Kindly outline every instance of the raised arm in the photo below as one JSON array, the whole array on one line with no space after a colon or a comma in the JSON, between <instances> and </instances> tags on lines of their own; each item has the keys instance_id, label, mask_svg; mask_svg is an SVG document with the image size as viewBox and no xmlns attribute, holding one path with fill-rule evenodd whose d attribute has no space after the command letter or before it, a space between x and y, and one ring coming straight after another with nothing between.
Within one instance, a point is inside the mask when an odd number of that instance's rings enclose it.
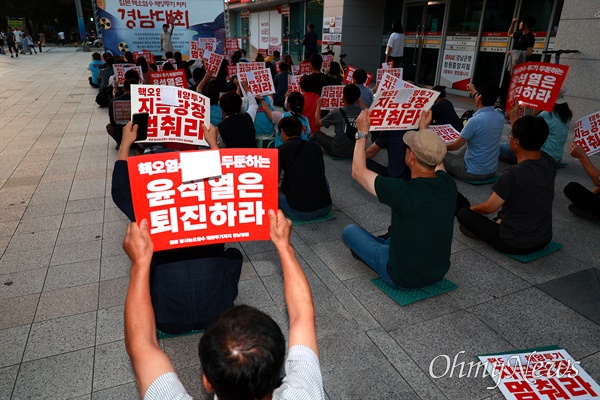
<instances>
[{"instance_id":1,"label":"raised arm","mask_svg":"<svg viewBox=\"0 0 600 400\"><path fill-rule=\"evenodd\" d=\"M512 38L514 35L515 27L518 21L518 18L514 18L511 22L511 24L507 33L508 33L508 36Z\"/></svg>"},{"instance_id":2,"label":"raised arm","mask_svg":"<svg viewBox=\"0 0 600 400\"><path fill-rule=\"evenodd\" d=\"M290 323L288 342L289 349L295 345L303 345L311 349L318 356L318 349L316 333L314 304L309 284L303 271L296 258L293 247L290 242L291 226L291 221L286 219L282 211L269 210L270 228L271 239L276 246L282 265L284 284L284 290Z\"/></svg>"},{"instance_id":3,"label":"raised arm","mask_svg":"<svg viewBox=\"0 0 600 400\"><path fill-rule=\"evenodd\" d=\"M150 266L153 253L153 247L148 230L148 222L144 218L139 226L134 222L127 227L127 232L123 244L124 248L132 262L129 286L125 302L125 340L126 348L133 366L139 391L142 398L153 381L160 376L168 372L174 372L174 368L166 354L159 347L156 335L155 316L150 297Z\"/></svg>"},{"instance_id":4,"label":"raised arm","mask_svg":"<svg viewBox=\"0 0 600 400\"><path fill-rule=\"evenodd\" d=\"M196 90L198 93L202 93L204 87L209 80L212 79L213 75L212 72L207 70L205 75L202 80L198 85L196 89Z\"/></svg>"},{"instance_id":5,"label":"raised arm","mask_svg":"<svg viewBox=\"0 0 600 400\"><path fill-rule=\"evenodd\" d=\"M375 196L376 194L374 183L377 176L377 174L366 167L366 152L365 148L366 144L366 138L358 139L355 142L355 146L352 164L352 177L368 191ZM359 132L368 133L370 128L369 117L369 110L364 109L360 114L356 121L357 128Z\"/></svg>"}]
</instances>

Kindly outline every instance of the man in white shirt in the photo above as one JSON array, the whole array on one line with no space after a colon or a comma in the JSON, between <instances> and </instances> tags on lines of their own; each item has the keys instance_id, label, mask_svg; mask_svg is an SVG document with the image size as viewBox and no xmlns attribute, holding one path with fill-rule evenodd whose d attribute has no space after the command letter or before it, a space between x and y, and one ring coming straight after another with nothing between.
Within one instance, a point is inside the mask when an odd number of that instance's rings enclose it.
<instances>
[{"instance_id":1,"label":"man in white shirt","mask_svg":"<svg viewBox=\"0 0 600 400\"><path fill-rule=\"evenodd\" d=\"M172 36L174 29L174 19L172 19L167 23L163 25L163 31L160 36L160 43L163 59L163 61L167 59L166 53L168 52L175 53L174 47L172 41ZM171 28L169 31L169 22L171 24Z\"/></svg>"},{"instance_id":2,"label":"man in white shirt","mask_svg":"<svg viewBox=\"0 0 600 400\"><path fill-rule=\"evenodd\" d=\"M212 325L207 329L200 340L199 351L202 368L202 382L208 393L215 393L216 398L231 398L317 400L325 398L318 355L314 307L309 284L290 243L291 221L287 220L282 211L269 210L271 238L277 249L282 263L285 295L289 317L288 356L285 360L285 340L280 328L268 315L250 306L237 306L227 311ZM154 312L150 298L149 281L153 247L148 230L148 222L144 218L139 227L135 221L128 226L123 246L132 261L129 287L125 303L125 337L126 347L132 363L141 397L146 400L191 399L179 379L170 360L158 345ZM280 370L285 364L286 377L278 388ZM137 125L132 131L137 133ZM131 122L126 129L131 129Z\"/></svg>"}]
</instances>

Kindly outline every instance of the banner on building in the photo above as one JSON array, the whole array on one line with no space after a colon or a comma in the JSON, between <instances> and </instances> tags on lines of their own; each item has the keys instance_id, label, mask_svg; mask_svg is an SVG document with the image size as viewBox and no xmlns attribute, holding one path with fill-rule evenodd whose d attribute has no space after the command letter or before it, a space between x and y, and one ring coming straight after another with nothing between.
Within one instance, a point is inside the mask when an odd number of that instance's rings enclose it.
<instances>
[{"instance_id":1,"label":"banner on building","mask_svg":"<svg viewBox=\"0 0 600 400\"><path fill-rule=\"evenodd\" d=\"M132 85L131 92L131 115L138 113L149 113L147 142L172 142L195 145L209 145L204 138L203 125L210 126L210 99L192 90L171 86L149 85Z\"/></svg>"},{"instance_id":2,"label":"banner on building","mask_svg":"<svg viewBox=\"0 0 600 400\"><path fill-rule=\"evenodd\" d=\"M127 160L134 210L137 221L148 219L150 234L155 251L210 244L255 240L268 240L270 236L269 209L277 210L278 176L277 151L272 149L222 149L214 150L161 153L131 157ZM185 176L191 171L206 171L215 175L188 181Z\"/></svg>"},{"instance_id":3,"label":"banner on building","mask_svg":"<svg viewBox=\"0 0 600 400\"><path fill-rule=\"evenodd\" d=\"M323 17L322 45L333 44L340 44L342 41L342 26L343 16L334 16L330 17Z\"/></svg>"},{"instance_id":4,"label":"banner on building","mask_svg":"<svg viewBox=\"0 0 600 400\"><path fill-rule=\"evenodd\" d=\"M172 20L175 27L173 33L172 40L175 51L179 51L185 55L189 54L189 40L197 40L201 38L215 38L217 42L216 52L223 53L224 49L225 32L223 14L223 0L190 0L174 2L170 1L142 1L104 0L96 2L98 7L98 25L102 30L103 40L105 48L114 55L119 55L127 51L138 51L142 49L148 49L154 54L161 54L160 43L160 36L163 31L163 25Z\"/></svg>"},{"instance_id":5,"label":"banner on building","mask_svg":"<svg viewBox=\"0 0 600 400\"><path fill-rule=\"evenodd\" d=\"M568 71L569 67L564 65L536 62L527 62L516 66L513 70L508 93L506 109L510 110L514 102L518 100L521 106L552 112L555 103L559 95Z\"/></svg>"},{"instance_id":6,"label":"banner on building","mask_svg":"<svg viewBox=\"0 0 600 400\"><path fill-rule=\"evenodd\" d=\"M574 142L585 150L588 155L591 155L600 152L600 111L594 113L584 117L576 122L574 132L575 130Z\"/></svg>"},{"instance_id":7,"label":"banner on building","mask_svg":"<svg viewBox=\"0 0 600 400\"><path fill-rule=\"evenodd\" d=\"M429 110L440 93L432 90L416 88L414 89L406 89L380 90L376 95L370 109L370 130L400 130L417 129L422 112Z\"/></svg>"}]
</instances>

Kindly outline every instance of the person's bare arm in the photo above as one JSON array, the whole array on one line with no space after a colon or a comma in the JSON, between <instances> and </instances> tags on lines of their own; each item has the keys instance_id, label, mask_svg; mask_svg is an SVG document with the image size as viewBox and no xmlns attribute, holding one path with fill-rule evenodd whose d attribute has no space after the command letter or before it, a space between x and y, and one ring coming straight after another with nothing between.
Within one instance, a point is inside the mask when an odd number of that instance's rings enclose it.
<instances>
[{"instance_id":1,"label":"person's bare arm","mask_svg":"<svg viewBox=\"0 0 600 400\"><path fill-rule=\"evenodd\" d=\"M419 130L429 129L428 128L432 121L432 110L422 111L421 117L419 121Z\"/></svg>"},{"instance_id":2,"label":"person's bare arm","mask_svg":"<svg viewBox=\"0 0 600 400\"><path fill-rule=\"evenodd\" d=\"M519 118L519 111L520 107L519 103L518 98L516 98L509 113L509 118L511 126L512 127L517 119Z\"/></svg>"},{"instance_id":3,"label":"person's bare arm","mask_svg":"<svg viewBox=\"0 0 600 400\"><path fill-rule=\"evenodd\" d=\"M508 36L511 38L513 38L516 24L517 24L518 20L518 18L514 18L511 22L511 24L508 31Z\"/></svg>"},{"instance_id":4,"label":"person's bare arm","mask_svg":"<svg viewBox=\"0 0 600 400\"><path fill-rule=\"evenodd\" d=\"M248 105L247 113L251 116L253 123L255 120L258 109L258 105L256 101L256 99L253 93L249 91L248 84L247 80L243 80L242 82L241 80L241 85L243 88L245 93L245 97Z\"/></svg>"},{"instance_id":5,"label":"person's bare arm","mask_svg":"<svg viewBox=\"0 0 600 400\"><path fill-rule=\"evenodd\" d=\"M212 79L213 75L212 72L207 70L202 80L198 85L196 91L200 93L202 93L204 87L209 80Z\"/></svg>"},{"instance_id":6,"label":"person's bare arm","mask_svg":"<svg viewBox=\"0 0 600 400\"><path fill-rule=\"evenodd\" d=\"M122 139L119 150L117 160L125 160L129 157L130 149L137 137L138 125L134 125L131 120L123 129Z\"/></svg>"},{"instance_id":7,"label":"person's bare arm","mask_svg":"<svg viewBox=\"0 0 600 400\"><path fill-rule=\"evenodd\" d=\"M388 46L387 46L386 50L386 54L385 61L386 63L390 61L390 57L392 56L390 56L392 49L392 47Z\"/></svg>"},{"instance_id":8,"label":"person's bare arm","mask_svg":"<svg viewBox=\"0 0 600 400\"><path fill-rule=\"evenodd\" d=\"M447 150L450 151L459 149L468 142L464 139L465 138L459 137L458 139L453 142L447 144Z\"/></svg>"},{"instance_id":9,"label":"person's bare arm","mask_svg":"<svg viewBox=\"0 0 600 400\"><path fill-rule=\"evenodd\" d=\"M129 286L125 302L124 318L125 322L125 345L133 366L139 391L142 398L154 380L165 373L175 371L168 357L159 347L156 335L155 316L150 297L150 267L153 251L153 247L148 230L148 222L144 218L139 227L135 221L127 227L127 232L123 244L124 248L132 262Z\"/></svg>"},{"instance_id":10,"label":"person's bare arm","mask_svg":"<svg viewBox=\"0 0 600 400\"><path fill-rule=\"evenodd\" d=\"M365 155L367 159L374 157L377 153L378 154L381 149L376 143L372 143L366 150Z\"/></svg>"},{"instance_id":11,"label":"person's bare arm","mask_svg":"<svg viewBox=\"0 0 600 400\"><path fill-rule=\"evenodd\" d=\"M291 221L286 219L282 211L269 210L270 228L270 236L277 249L282 265L285 297L290 323L288 342L288 348L297 345L303 345L311 349L318 356L318 348L316 332L314 307L311 290L305 275L295 256L294 250L290 242L291 228Z\"/></svg>"},{"instance_id":12,"label":"person's bare arm","mask_svg":"<svg viewBox=\"0 0 600 400\"><path fill-rule=\"evenodd\" d=\"M570 155L579 160L588 176L589 176L593 183L596 187L600 187L600 170L594 166L584 149L580 146L574 143L570 144Z\"/></svg>"},{"instance_id":13,"label":"person's bare arm","mask_svg":"<svg viewBox=\"0 0 600 400\"><path fill-rule=\"evenodd\" d=\"M492 194L486 202L476 205L469 207L475 212L481 214L490 214L495 212L503 205L505 201L499 196L494 192Z\"/></svg>"},{"instance_id":14,"label":"person's bare arm","mask_svg":"<svg viewBox=\"0 0 600 400\"><path fill-rule=\"evenodd\" d=\"M315 112L315 125L320 128L321 127L323 127L323 125L321 117L321 109L322 99L320 96L317 100L317 104Z\"/></svg>"},{"instance_id":15,"label":"person's bare arm","mask_svg":"<svg viewBox=\"0 0 600 400\"><path fill-rule=\"evenodd\" d=\"M218 142L218 129L213 125L211 123L209 128L205 126L203 127L204 131L204 137L210 148L211 149L219 149Z\"/></svg>"},{"instance_id":16,"label":"person's bare arm","mask_svg":"<svg viewBox=\"0 0 600 400\"><path fill-rule=\"evenodd\" d=\"M371 194L376 195L375 187L374 185L375 179L378 175L366 167L366 153L365 149L366 143L366 138L355 140L355 146L352 164L352 177ZM360 114L356 121L357 128L359 132L368 133L370 128L369 115L369 110L363 110Z\"/></svg>"},{"instance_id":17,"label":"person's bare arm","mask_svg":"<svg viewBox=\"0 0 600 400\"><path fill-rule=\"evenodd\" d=\"M534 47L528 47L527 50L527 57L532 57L530 56L534 53L533 52Z\"/></svg>"},{"instance_id":18,"label":"person's bare arm","mask_svg":"<svg viewBox=\"0 0 600 400\"><path fill-rule=\"evenodd\" d=\"M174 29L175 26L174 23L176 19L175 17L172 17L170 21L171 28L170 33L172 36Z\"/></svg>"}]
</instances>

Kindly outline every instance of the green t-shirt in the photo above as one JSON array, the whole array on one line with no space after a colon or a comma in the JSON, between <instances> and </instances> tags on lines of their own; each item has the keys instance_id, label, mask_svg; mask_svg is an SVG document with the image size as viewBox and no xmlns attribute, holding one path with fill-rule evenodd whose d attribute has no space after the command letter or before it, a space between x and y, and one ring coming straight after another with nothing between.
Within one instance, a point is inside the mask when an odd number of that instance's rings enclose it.
<instances>
[{"instance_id":1,"label":"green t-shirt","mask_svg":"<svg viewBox=\"0 0 600 400\"><path fill-rule=\"evenodd\" d=\"M449 269L453 228L454 212L456 204L457 190L454 180L443 171L438 171L435 178L418 178L407 181L400 179L377 176L375 183L375 189L380 202L391 207L392 211L391 237L387 270L391 278L398 286L406 288L417 288L426 286L442 279Z\"/></svg>"}]
</instances>

